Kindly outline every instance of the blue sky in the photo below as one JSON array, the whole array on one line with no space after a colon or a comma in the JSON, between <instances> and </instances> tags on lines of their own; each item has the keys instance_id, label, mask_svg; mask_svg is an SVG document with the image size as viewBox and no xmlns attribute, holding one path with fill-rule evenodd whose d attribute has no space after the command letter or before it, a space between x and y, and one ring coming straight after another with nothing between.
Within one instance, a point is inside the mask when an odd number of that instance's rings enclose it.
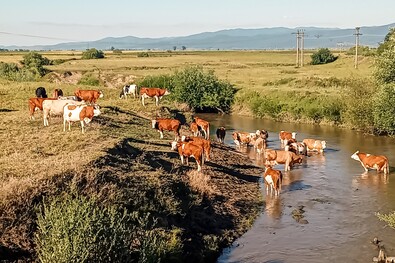
<instances>
[{"instance_id":1,"label":"blue sky","mask_svg":"<svg viewBox=\"0 0 395 263\"><path fill-rule=\"evenodd\" d=\"M376 26L389 24L395 22L395 0L377 0L373 1L361 0L247 0L136 0L70 0L66 1L46 0L2 0L0 10L0 45L21 45L54 44L63 42L84 41L92 41L107 37L135 36L152 38L163 37L184 36L204 32L211 32L224 29L243 28L288 27L293 28L301 26L352 28L359 26Z\"/></svg>"}]
</instances>

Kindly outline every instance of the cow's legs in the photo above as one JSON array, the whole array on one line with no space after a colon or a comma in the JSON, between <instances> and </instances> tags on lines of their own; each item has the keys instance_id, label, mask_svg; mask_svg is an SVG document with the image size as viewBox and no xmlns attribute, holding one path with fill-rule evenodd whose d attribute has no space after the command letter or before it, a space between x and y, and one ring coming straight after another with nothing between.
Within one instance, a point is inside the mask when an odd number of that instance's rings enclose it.
<instances>
[{"instance_id":1,"label":"cow's legs","mask_svg":"<svg viewBox=\"0 0 395 263\"><path fill-rule=\"evenodd\" d=\"M142 99L142 104L145 108L144 98L145 99L143 94Z\"/></svg>"},{"instance_id":2,"label":"cow's legs","mask_svg":"<svg viewBox=\"0 0 395 263\"><path fill-rule=\"evenodd\" d=\"M158 96L155 96L156 104L156 106L159 106L159 100Z\"/></svg>"},{"instance_id":3,"label":"cow's legs","mask_svg":"<svg viewBox=\"0 0 395 263\"><path fill-rule=\"evenodd\" d=\"M184 163L184 156L182 155L180 156L181 162L183 165Z\"/></svg>"},{"instance_id":4,"label":"cow's legs","mask_svg":"<svg viewBox=\"0 0 395 263\"><path fill-rule=\"evenodd\" d=\"M162 131L159 131L160 135L160 138L163 139L164 138L163 133Z\"/></svg>"}]
</instances>

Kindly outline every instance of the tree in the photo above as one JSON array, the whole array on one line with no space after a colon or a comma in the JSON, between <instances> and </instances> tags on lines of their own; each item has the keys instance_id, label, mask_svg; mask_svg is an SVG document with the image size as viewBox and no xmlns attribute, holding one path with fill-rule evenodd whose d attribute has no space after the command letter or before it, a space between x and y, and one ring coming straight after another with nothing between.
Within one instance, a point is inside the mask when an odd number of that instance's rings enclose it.
<instances>
[{"instance_id":1,"label":"tree","mask_svg":"<svg viewBox=\"0 0 395 263\"><path fill-rule=\"evenodd\" d=\"M37 75L41 77L45 75L45 74L49 72L48 70L43 67L46 65L50 65L51 61L47 58L36 52L30 52L23 56L23 60L21 62L27 70L31 71L34 75Z\"/></svg>"},{"instance_id":2,"label":"tree","mask_svg":"<svg viewBox=\"0 0 395 263\"><path fill-rule=\"evenodd\" d=\"M182 49L183 51L186 50L186 46L182 46Z\"/></svg>"},{"instance_id":3,"label":"tree","mask_svg":"<svg viewBox=\"0 0 395 263\"><path fill-rule=\"evenodd\" d=\"M103 51L95 49L96 48L91 48L82 53L82 59L97 59L104 58L104 54Z\"/></svg>"},{"instance_id":4,"label":"tree","mask_svg":"<svg viewBox=\"0 0 395 263\"><path fill-rule=\"evenodd\" d=\"M332 54L328 48L321 48L316 52L311 55L311 60L312 58L311 65L326 64L334 61L338 58Z\"/></svg>"},{"instance_id":5,"label":"tree","mask_svg":"<svg viewBox=\"0 0 395 263\"><path fill-rule=\"evenodd\" d=\"M173 50L176 51L177 47L175 46L173 46Z\"/></svg>"},{"instance_id":6,"label":"tree","mask_svg":"<svg viewBox=\"0 0 395 263\"><path fill-rule=\"evenodd\" d=\"M377 54L380 55L386 50L393 49L395 46L395 28L391 28L385 37L383 43L381 43L377 49Z\"/></svg>"}]
</instances>

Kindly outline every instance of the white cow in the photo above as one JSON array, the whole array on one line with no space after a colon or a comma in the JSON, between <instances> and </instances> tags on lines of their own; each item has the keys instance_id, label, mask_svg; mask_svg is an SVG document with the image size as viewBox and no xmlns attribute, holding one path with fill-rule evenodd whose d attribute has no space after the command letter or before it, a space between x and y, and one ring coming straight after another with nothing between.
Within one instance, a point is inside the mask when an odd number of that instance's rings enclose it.
<instances>
[{"instance_id":1,"label":"white cow","mask_svg":"<svg viewBox=\"0 0 395 263\"><path fill-rule=\"evenodd\" d=\"M68 122L69 126L69 132L71 129L71 122L73 122L80 121L81 125L82 133L84 133L84 123L88 124L93 118L95 116L99 116L101 112L100 113L100 109L95 106L82 105L66 104L64 107L63 119L65 120L63 122L64 126L63 131L66 131L66 122Z\"/></svg>"},{"instance_id":2,"label":"white cow","mask_svg":"<svg viewBox=\"0 0 395 263\"><path fill-rule=\"evenodd\" d=\"M61 115L63 114L64 106L67 104L71 104L80 105L85 103L72 100L46 100L44 101L43 102L43 114L44 126L49 126L48 118L50 114L53 115Z\"/></svg>"},{"instance_id":3,"label":"white cow","mask_svg":"<svg viewBox=\"0 0 395 263\"><path fill-rule=\"evenodd\" d=\"M133 84L131 85L125 85L122 89L122 90L120 94L120 98L121 100L124 96L124 98L127 99L127 95L133 95L134 98L136 98L138 94L137 93L137 89L138 89L137 85Z\"/></svg>"}]
</instances>

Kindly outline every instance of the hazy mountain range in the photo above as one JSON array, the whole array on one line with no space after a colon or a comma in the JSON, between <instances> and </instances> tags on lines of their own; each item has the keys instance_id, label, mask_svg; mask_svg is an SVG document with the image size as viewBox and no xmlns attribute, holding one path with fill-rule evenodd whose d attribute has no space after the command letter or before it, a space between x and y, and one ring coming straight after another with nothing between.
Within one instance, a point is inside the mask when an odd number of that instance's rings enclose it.
<instances>
[{"instance_id":1,"label":"hazy mountain range","mask_svg":"<svg viewBox=\"0 0 395 263\"><path fill-rule=\"evenodd\" d=\"M132 36L118 37L108 37L96 41L84 42L76 42L60 43L55 45L17 46L0 46L0 48L4 48L12 50L17 49L42 50L85 50L89 48L94 48L102 50L107 50L112 48L130 50L173 50L174 46L178 51L184 47L188 50L194 49L199 50L222 50L245 49L292 49L296 47L296 30L304 30L304 45L305 49L313 49L322 47L333 48L348 48L355 45L355 28L346 29L332 28L308 27L294 28L276 27L274 28L244 29L232 29L213 32L206 32L187 36L179 37L147 38L140 38ZM360 44L373 47L377 47L379 43L383 41L385 36L388 32L390 27L394 27L395 23L391 24L379 26L365 26L360 28Z\"/></svg>"}]
</instances>

